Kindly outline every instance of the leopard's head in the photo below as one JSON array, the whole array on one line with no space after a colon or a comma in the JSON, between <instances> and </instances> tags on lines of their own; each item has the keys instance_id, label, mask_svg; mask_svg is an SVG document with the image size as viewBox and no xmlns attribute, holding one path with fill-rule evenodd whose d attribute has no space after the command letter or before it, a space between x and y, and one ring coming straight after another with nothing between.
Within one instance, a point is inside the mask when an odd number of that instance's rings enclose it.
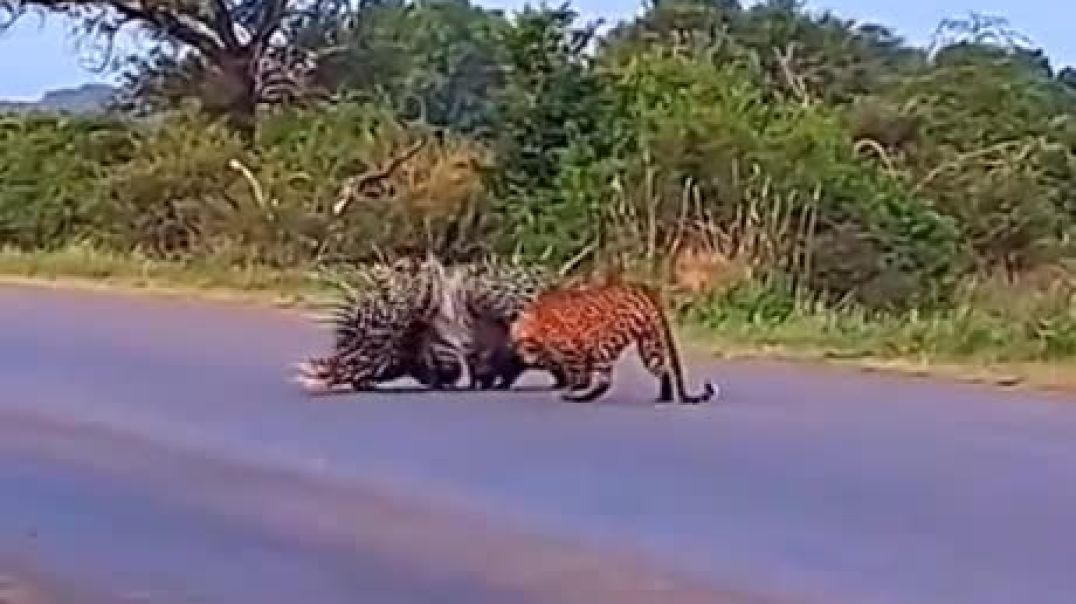
<instances>
[{"instance_id":1,"label":"leopard's head","mask_svg":"<svg viewBox=\"0 0 1076 604\"><path fill-rule=\"evenodd\" d=\"M534 364L540 362L544 348L544 331L536 316L528 310L523 310L510 325L509 336L512 347L525 364Z\"/></svg>"},{"instance_id":2,"label":"leopard's head","mask_svg":"<svg viewBox=\"0 0 1076 604\"><path fill-rule=\"evenodd\" d=\"M500 374L511 355L512 349L509 332L510 326L508 322L483 316L479 316L475 322L473 333L473 346L468 355L468 363L472 368L472 372L477 376L483 376L487 378Z\"/></svg>"}]
</instances>

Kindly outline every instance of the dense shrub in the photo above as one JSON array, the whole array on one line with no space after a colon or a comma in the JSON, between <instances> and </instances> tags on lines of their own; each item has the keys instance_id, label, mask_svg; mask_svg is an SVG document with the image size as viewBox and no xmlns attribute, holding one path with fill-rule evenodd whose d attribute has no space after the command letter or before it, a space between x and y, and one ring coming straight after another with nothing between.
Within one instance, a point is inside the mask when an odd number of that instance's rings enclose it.
<instances>
[{"instance_id":1,"label":"dense shrub","mask_svg":"<svg viewBox=\"0 0 1076 604\"><path fill-rule=\"evenodd\" d=\"M16 117L0 118L0 244L28 249L37 248L53 248L72 240L95 236L102 225L101 219L108 208L105 179L110 168L130 158L132 142L124 125L112 120L70 119L42 116Z\"/></svg>"},{"instance_id":2,"label":"dense shrub","mask_svg":"<svg viewBox=\"0 0 1076 604\"><path fill-rule=\"evenodd\" d=\"M3 244L34 248L54 248L82 238L119 251L135 251L161 259L209 258L283 266L368 257L382 250L440 244L452 227L482 228L484 193L482 171L489 155L480 144L455 135L437 137L426 128L404 124L384 109L358 104L323 110L289 111L266 117L253 147L246 147L235 134L194 114L174 113L155 121L127 124L63 118L9 118L0 135L4 137L0 207ZM378 172L424 139L426 143L409 159L364 190L337 216L333 209L349 177Z\"/></svg>"},{"instance_id":3,"label":"dense shrub","mask_svg":"<svg viewBox=\"0 0 1076 604\"><path fill-rule=\"evenodd\" d=\"M962 254L954 225L898 179L856 156L853 140L834 111L825 107L767 101L750 66L714 66L704 59L680 53L649 52L636 56L614 74L624 116L603 126L620 134L620 154L576 170L587 177L565 185L579 196L588 189L600 210L604 236L617 241L618 247L657 258L668 258L688 231L702 232L728 258L742 257L758 269L790 272L809 288L833 298L849 298L875 306L925 303L944 295ZM619 203L601 192L619 190Z\"/></svg>"}]
</instances>

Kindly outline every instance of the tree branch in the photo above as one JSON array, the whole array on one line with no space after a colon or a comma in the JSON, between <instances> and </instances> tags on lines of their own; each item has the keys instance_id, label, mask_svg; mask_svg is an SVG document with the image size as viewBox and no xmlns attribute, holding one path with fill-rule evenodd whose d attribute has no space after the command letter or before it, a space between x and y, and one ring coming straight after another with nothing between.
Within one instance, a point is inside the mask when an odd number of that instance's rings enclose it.
<instances>
[{"instance_id":1,"label":"tree branch","mask_svg":"<svg viewBox=\"0 0 1076 604\"><path fill-rule=\"evenodd\" d=\"M263 9L255 26L250 45L258 51L262 49L271 36L275 33L280 26L287 7L287 0L264 0Z\"/></svg>"},{"instance_id":2,"label":"tree branch","mask_svg":"<svg viewBox=\"0 0 1076 604\"><path fill-rule=\"evenodd\" d=\"M353 200L357 196L367 187L378 184L392 176L393 173L414 156L426 145L429 139L424 137L420 139L399 155L390 158L385 167L369 170L351 178L345 184L342 192L332 209L332 214L337 216L343 213Z\"/></svg>"},{"instance_id":3,"label":"tree branch","mask_svg":"<svg viewBox=\"0 0 1076 604\"><path fill-rule=\"evenodd\" d=\"M172 37L192 47L209 56L217 56L225 47L223 40L214 30L193 16L168 10L162 10L154 6L148 6L144 0L111 0L104 5L116 11L127 21L139 21L155 26ZM41 0L35 4L61 6L62 4L91 6L99 3L90 1L55 3Z\"/></svg>"},{"instance_id":4,"label":"tree branch","mask_svg":"<svg viewBox=\"0 0 1076 604\"><path fill-rule=\"evenodd\" d=\"M225 0L213 0L212 5L214 28L221 39L224 47L232 51L237 50L241 46L235 32L235 22Z\"/></svg>"},{"instance_id":5,"label":"tree branch","mask_svg":"<svg viewBox=\"0 0 1076 604\"><path fill-rule=\"evenodd\" d=\"M226 48L225 33L216 31L196 15L184 13L175 4L151 0L0 0L0 23L0 29L10 26L29 9L37 9L41 11L64 14L79 18L90 18L93 22L92 13L100 9L99 23L95 24L97 30L103 33L113 34L126 23L142 23L205 54L214 56ZM113 23L107 23L104 17L111 9L119 19ZM222 7L224 0L216 0ZM230 20L230 16L225 12L225 16Z\"/></svg>"},{"instance_id":6,"label":"tree branch","mask_svg":"<svg viewBox=\"0 0 1076 604\"><path fill-rule=\"evenodd\" d=\"M783 52L780 48L774 47L772 50L775 56L783 78L799 102L805 106L811 103L810 94L807 89L804 79L795 72L794 65L794 60L796 45L795 40L788 43Z\"/></svg>"}]
</instances>

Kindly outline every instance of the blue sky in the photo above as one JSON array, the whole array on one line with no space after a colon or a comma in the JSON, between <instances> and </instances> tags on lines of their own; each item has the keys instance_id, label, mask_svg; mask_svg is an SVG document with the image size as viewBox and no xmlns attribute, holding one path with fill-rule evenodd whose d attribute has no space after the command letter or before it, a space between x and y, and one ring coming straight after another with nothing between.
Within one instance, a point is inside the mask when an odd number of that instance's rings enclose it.
<instances>
[{"instance_id":1,"label":"blue sky","mask_svg":"<svg viewBox=\"0 0 1076 604\"><path fill-rule=\"evenodd\" d=\"M913 43L924 44L940 20L947 17L966 16L970 11L1006 17L1012 27L1026 35L1037 45L1045 49L1055 63L1061 65L1076 64L1076 39L1072 29L1076 8L1059 9L1064 3L1059 0L912 0L898 2L881 0L807 0L811 9L829 9L845 17L882 23L896 28L897 32ZM77 38L69 35L70 24L53 16L43 21L32 15L26 17L12 29L0 35L0 99L36 99L46 90L96 81L109 81L111 77L92 72L94 49L77 46ZM587 19L600 16L610 19L623 18L636 12L640 5L638 0L575 0L574 5ZM476 0L481 4L510 9L523 5L521 0ZM135 44L134 38L127 36L121 41L126 47Z\"/></svg>"}]
</instances>

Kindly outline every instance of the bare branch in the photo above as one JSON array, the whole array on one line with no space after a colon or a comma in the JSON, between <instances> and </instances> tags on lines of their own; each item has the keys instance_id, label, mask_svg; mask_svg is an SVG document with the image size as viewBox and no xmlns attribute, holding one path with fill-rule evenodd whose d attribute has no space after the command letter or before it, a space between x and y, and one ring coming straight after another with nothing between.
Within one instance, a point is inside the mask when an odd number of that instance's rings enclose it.
<instances>
[{"instance_id":1,"label":"bare branch","mask_svg":"<svg viewBox=\"0 0 1076 604\"><path fill-rule=\"evenodd\" d=\"M384 168L370 170L348 179L340 198L333 206L332 211L333 215L339 215L344 211L354 198L358 194L368 187L378 184L390 177L396 170L420 151L428 143L428 138L422 138L401 154L391 159Z\"/></svg>"},{"instance_id":2,"label":"bare branch","mask_svg":"<svg viewBox=\"0 0 1076 604\"><path fill-rule=\"evenodd\" d=\"M259 208L264 209L268 207L263 188L251 170L244 164L237 159L233 158L228 161L228 166L242 175L251 188L255 201Z\"/></svg>"},{"instance_id":3,"label":"bare branch","mask_svg":"<svg viewBox=\"0 0 1076 604\"><path fill-rule=\"evenodd\" d=\"M857 141L853 147L856 153L861 153L867 149L873 151L884 164L888 173L892 176L895 176L897 172L894 164L888 153L882 145L876 140L869 138L864 138Z\"/></svg>"},{"instance_id":4,"label":"bare branch","mask_svg":"<svg viewBox=\"0 0 1076 604\"><path fill-rule=\"evenodd\" d=\"M931 182L944 172L958 168L968 161L975 160L1000 152L1006 152L1027 145L1023 140L1006 140L983 148L970 151L959 155L952 160L941 164L934 168L915 185L913 192L918 194ZM1009 163L1011 159L1007 157L1005 163Z\"/></svg>"},{"instance_id":5,"label":"bare branch","mask_svg":"<svg viewBox=\"0 0 1076 604\"><path fill-rule=\"evenodd\" d=\"M127 21L141 22L154 26L174 38L192 47L209 56L217 56L225 47L221 37L205 23L190 15L161 9L160 7L148 5L144 0L110 0L105 4L117 12ZM70 4L92 5L96 2L87 2L70 2Z\"/></svg>"},{"instance_id":6,"label":"bare branch","mask_svg":"<svg viewBox=\"0 0 1076 604\"><path fill-rule=\"evenodd\" d=\"M9 2L0 2L0 32L8 29L25 14L25 8L21 3L17 4Z\"/></svg>"},{"instance_id":7,"label":"bare branch","mask_svg":"<svg viewBox=\"0 0 1076 604\"><path fill-rule=\"evenodd\" d=\"M287 4L287 0L265 0L260 16L254 30L252 39L250 43L254 48L258 49L262 48L272 35L278 30L285 15Z\"/></svg>"},{"instance_id":8,"label":"bare branch","mask_svg":"<svg viewBox=\"0 0 1076 604\"><path fill-rule=\"evenodd\" d=\"M115 46L115 35L106 35L104 42L105 46L99 64L91 67L91 71L100 73L106 70L111 62ZM106 15L103 13L91 21L89 28L101 30L106 29L104 22ZM118 30L122 23L114 27Z\"/></svg>"},{"instance_id":9,"label":"bare branch","mask_svg":"<svg viewBox=\"0 0 1076 604\"><path fill-rule=\"evenodd\" d=\"M182 12L181 8L170 3L161 3L150 0L0 0L0 29L10 27L30 9L36 9L44 13L55 13L90 20L90 27L112 36L123 26L129 23L140 23L207 54L213 54L225 47L222 36L195 15ZM119 19L110 19L106 16L111 12Z\"/></svg>"},{"instance_id":10,"label":"bare branch","mask_svg":"<svg viewBox=\"0 0 1076 604\"><path fill-rule=\"evenodd\" d=\"M214 28L221 39L224 47L233 51L239 48L240 44L235 32L235 22L229 9L224 0L213 0L212 5L214 24Z\"/></svg>"},{"instance_id":11,"label":"bare branch","mask_svg":"<svg viewBox=\"0 0 1076 604\"><path fill-rule=\"evenodd\" d=\"M344 43L313 50L311 53L312 58L316 61L320 61L333 56L346 52L351 48Z\"/></svg>"},{"instance_id":12,"label":"bare branch","mask_svg":"<svg viewBox=\"0 0 1076 604\"><path fill-rule=\"evenodd\" d=\"M788 43L783 52L775 46L772 50L777 60L782 76L789 87L800 103L805 106L810 104L811 98L803 78L795 72L794 66L794 62L796 43L793 41Z\"/></svg>"}]
</instances>

